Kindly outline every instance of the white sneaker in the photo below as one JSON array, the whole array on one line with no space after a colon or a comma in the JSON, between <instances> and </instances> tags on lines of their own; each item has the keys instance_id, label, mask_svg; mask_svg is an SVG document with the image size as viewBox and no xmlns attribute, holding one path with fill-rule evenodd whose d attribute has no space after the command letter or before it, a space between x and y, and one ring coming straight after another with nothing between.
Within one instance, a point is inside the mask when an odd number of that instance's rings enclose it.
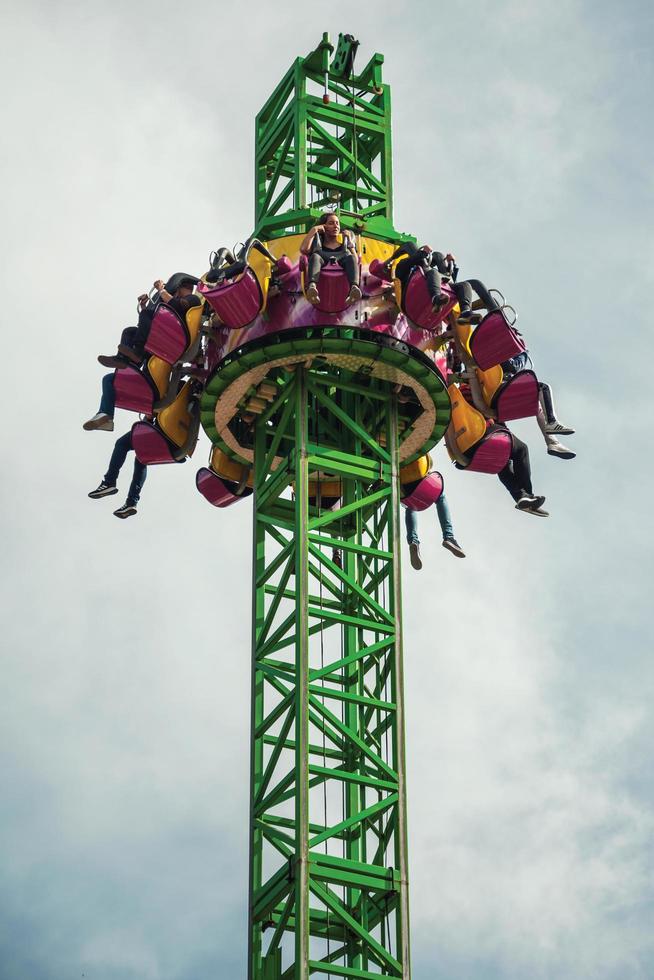
<instances>
[{"instance_id":1,"label":"white sneaker","mask_svg":"<svg viewBox=\"0 0 654 980\"><path fill-rule=\"evenodd\" d=\"M574 434L575 430L572 428L564 425L557 421L546 424L545 431L547 434L566 435Z\"/></svg>"},{"instance_id":2,"label":"white sneaker","mask_svg":"<svg viewBox=\"0 0 654 980\"><path fill-rule=\"evenodd\" d=\"M103 413L98 412L95 416L83 424L83 429L87 431L95 430L114 431L114 422L111 417Z\"/></svg>"},{"instance_id":3,"label":"white sneaker","mask_svg":"<svg viewBox=\"0 0 654 980\"><path fill-rule=\"evenodd\" d=\"M317 305L320 301L320 299L316 283L311 282L306 289L305 294L308 301L313 305Z\"/></svg>"},{"instance_id":4,"label":"white sneaker","mask_svg":"<svg viewBox=\"0 0 654 980\"><path fill-rule=\"evenodd\" d=\"M576 457L576 453L570 450L557 440L556 440L548 444L547 451L548 454L563 459L573 459Z\"/></svg>"}]
</instances>

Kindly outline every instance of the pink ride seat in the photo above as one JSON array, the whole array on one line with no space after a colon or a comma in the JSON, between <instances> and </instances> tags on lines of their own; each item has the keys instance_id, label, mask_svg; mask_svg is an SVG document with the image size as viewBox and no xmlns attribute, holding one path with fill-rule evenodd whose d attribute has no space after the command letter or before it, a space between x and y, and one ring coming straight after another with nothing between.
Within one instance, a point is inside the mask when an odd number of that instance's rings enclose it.
<instances>
[{"instance_id":1,"label":"pink ride seat","mask_svg":"<svg viewBox=\"0 0 654 980\"><path fill-rule=\"evenodd\" d=\"M234 481L224 480L218 476L210 468L204 467L196 473L196 485L198 490L211 505L221 508L229 506L253 494L252 489L246 487L240 495L233 492L239 486Z\"/></svg>"},{"instance_id":2,"label":"pink ride seat","mask_svg":"<svg viewBox=\"0 0 654 980\"><path fill-rule=\"evenodd\" d=\"M508 322L501 310L493 310L486 315L473 332L470 342L470 350L475 361L481 370L486 370L509 359L524 351L526 347L521 338Z\"/></svg>"},{"instance_id":3,"label":"pink ride seat","mask_svg":"<svg viewBox=\"0 0 654 980\"><path fill-rule=\"evenodd\" d=\"M258 281L254 272L247 266L239 279L229 280L216 286L207 286L202 283L198 287L201 293L218 315L223 323L230 329L239 329L252 323L261 310L263 299Z\"/></svg>"},{"instance_id":4,"label":"pink ride seat","mask_svg":"<svg viewBox=\"0 0 654 980\"><path fill-rule=\"evenodd\" d=\"M512 449L512 439L509 433L500 429L491 429L470 452L473 458L466 468L467 470L492 474L497 474L505 467L509 460Z\"/></svg>"},{"instance_id":5,"label":"pink ride seat","mask_svg":"<svg viewBox=\"0 0 654 980\"><path fill-rule=\"evenodd\" d=\"M323 267L317 285L320 300L315 307L322 312L333 313L342 312L346 307L346 300L350 290L350 286L344 270L335 262L327 262ZM305 284L307 284L308 260L303 254L300 259L300 269L305 273Z\"/></svg>"},{"instance_id":6,"label":"pink ride seat","mask_svg":"<svg viewBox=\"0 0 654 980\"><path fill-rule=\"evenodd\" d=\"M132 446L139 461L145 465L151 465L177 462L179 458L177 449L153 423L138 421L132 427Z\"/></svg>"},{"instance_id":7,"label":"pink ride seat","mask_svg":"<svg viewBox=\"0 0 654 980\"><path fill-rule=\"evenodd\" d=\"M154 314L146 346L146 350L156 355L172 365L180 359L189 346L191 339L187 325L173 309L163 304L159 304Z\"/></svg>"},{"instance_id":8,"label":"pink ride seat","mask_svg":"<svg viewBox=\"0 0 654 980\"><path fill-rule=\"evenodd\" d=\"M402 502L409 510L421 511L426 509L437 502L443 492L443 479L441 474L437 472L430 473L421 480L410 494L403 498Z\"/></svg>"},{"instance_id":9,"label":"pink ride seat","mask_svg":"<svg viewBox=\"0 0 654 980\"><path fill-rule=\"evenodd\" d=\"M137 367L130 366L125 368L117 369L114 374L114 387L116 407L150 416L153 414L153 406L160 396L153 381Z\"/></svg>"},{"instance_id":10,"label":"pink ride seat","mask_svg":"<svg viewBox=\"0 0 654 980\"><path fill-rule=\"evenodd\" d=\"M448 303L435 312L432 308L432 303L424 273L421 268L415 268L404 291L403 300L403 311L413 323L425 330L434 330L445 318L456 304L456 299L449 284L443 283L441 290L448 298Z\"/></svg>"},{"instance_id":11,"label":"pink ride seat","mask_svg":"<svg viewBox=\"0 0 654 980\"><path fill-rule=\"evenodd\" d=\"M535 373L531 370L522 370L512 377L500 388L498 393L493 400L493 407L496 411L498 420L505 421L538 415L539 393L538 383Z\"/></svg>"}]
</instances>

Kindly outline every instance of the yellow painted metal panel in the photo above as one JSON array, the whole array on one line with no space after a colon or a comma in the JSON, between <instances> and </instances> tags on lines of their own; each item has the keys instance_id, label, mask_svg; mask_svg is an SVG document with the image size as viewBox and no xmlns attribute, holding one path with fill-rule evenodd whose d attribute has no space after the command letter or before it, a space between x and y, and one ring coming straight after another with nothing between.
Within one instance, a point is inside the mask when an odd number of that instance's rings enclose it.
<instances>
[{"instance_id":1,"label":"yellow painted metal panel","mask_svg":"<svg viewBox=\"0 0 654 980\"><path fill-rule=\"evenodd\" d=\"M227 456L220 448L215 447L212 453L210 464L210 468L221 478L240 484L247 474L247 486L252 488L252 470Z\"/></svg>"},{"instance_id":2,"label":"yellow painted metal panel","mask_svg":"<svg viewBox=\"0 0 654 980\"><path fill-rule=\"evenodd\" d=\"M493 398L503 382L503 371L501 365L496 365L485 371L477 369L476 373L480 384L484 400L491 407Z\"/></svg>"},{"instance_id":3,"label":"yellow painted metal panel","mask_svg":"<svg viewBox=\"0 0 654 980\"><path fill-rule=\"evenodd\" d=\"M400 480L401 484L405 484L417 481L423 478L430 472L432 465L432 461L430 455L426 454L409 464L400 468Z\"/></svg>"},{"instance_id":4,"label":"yellow painted metal panel","mask_svg":"<svg viewBox=\"0 0 654 980\"><path fill-rule=\"evenodd\" d=\"M450 430L453 435L460 452L464 453L478 442L484 436L487 427L485 417L476 409L468 403L460 391L457 385L450 385L448 389L452 406L452 416L450 426Z\"/></svg>"},{"instance_id":5,"label":"yellow painted metal panel","mask_svg":"<svg viewBox=\"0 0 654 980\"><path fill-rule=\"evenodd\" d=\"M172 404L161 411L158 417L159 426L163 432L176 446L181 447L187 440L191 424L191 417L189 409L192 392L192 381L187 381L180 390Z\"/></svg>"},{"instance_id":6,"label":"yellow painted metal panel","mask_svg":"<svg viewBox=\"0 0 654 980\"><path fill-rule=\"evenodd\" d=\"M147 370L157 389L159 399L163 398L168 390L168 386L171 372L171 365L162 359L156 356L152 356L148 359L147 366Z\"/></svg>"}]
</instances>

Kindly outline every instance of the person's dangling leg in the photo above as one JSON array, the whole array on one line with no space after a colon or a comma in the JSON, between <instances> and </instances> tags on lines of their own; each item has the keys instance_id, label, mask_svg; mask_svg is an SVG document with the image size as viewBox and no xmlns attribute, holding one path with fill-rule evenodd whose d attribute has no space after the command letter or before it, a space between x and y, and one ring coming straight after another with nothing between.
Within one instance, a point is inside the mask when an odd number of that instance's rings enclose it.
<instances>
[{"instance_id":1,"label":"person's dangling leg","mask_svg":"<svg viewBox=\"0 0 654 980\"><path fill-rule=\"evenodd\" d=\"M117 482L118 476L128 453L132 449L131 430L130 430L116 440L107 472L104 477L104 482L109 485L115 486Z\"/></svg>"},{"instance_id":2,"label":"person's dangling leg","mask_svg":"<svg viewBox=\"0 0 654 980\"><path fill-rule=\"evenodd\" d=\"M83 424L83 429L87 431L96 430L113 431L114 425L113 421L115 410L115 394L113 381L114 377L113 373L103 375L102 382L102 394L99 409L96 415Z\"/></svg>"},{"instance_id":3,"label":"person's dangling leg","mask_svg":"<svg viewBox=\"0 0 654 980\"><path fill-rule=\"evenodd\" d=\"M554 406L551 386L545 382L539 382L539 401L546 418L547 432L553 434L564 435L575 434L573 429L560 423L557 418Z\"/></svg>"},{"instance_id":4,"label":"person's dangling leg","mask_svg":"<svg viewBox=\"0 0 654 980\"><path fill-rule=\"evenodd\" d=\"M100 403L99 412L107 416L113 420L115 412L115 400L114 375L111 373L103 376L102 381L102 394Z\"/></svg>"},{"instance_id":5,"label":"person's dangling leg","mask_svg":"<svg viewBox=\"0 0 654 980\"><path fill-rule=\"evenodd\" d=\"M451 516L445 493L443 492L436 502L436 508L443 539L442 543L444 547L457 557L465 557L465 554L455 538Z\"/></svg>"},{"instance_id":6,"label":"person's dangling leg","mask_svg":"<svg viewBox=\"0 0 654 980\"><path fill-rule=\"evenodd\" d=\"M573 451L566 447L558 440L557 435L552 432L543 409L542 404L539 403L537 415L537 423L543 435L546 445L546 450L549 455L564 459L573 459L577 455Z\"/></svg>"},{"instance_id":7,"label":"person's dangling leg","mask_svg":"<svg viewBox=\"0 0 654 980\"><path fill-rule=\"evenodd\" d=\"M323 257L319 251L313 251L308 259L308 282L311 283L317 284L319 278L325 261Z\"/></svg>"},{"instance_id":8,"label":"person's dangling leg","mask_svg":"<svg viewBox=\"0 0 654 980\"><path fill-rule=\"evenodd\" d=\"M308 300L314 305L318 304L320 301L317 285L324 263L324 259L317 249L310 254L308 260L307 283L305 293Z\"/></svg>"},{"instance_id":9,"label":"person's dangling leg","mask_svg":"<svg viewBox=\"0 0 654 980\"><path fill-rule=\"evenodd\" d=\"M502 471L498 472L498 477L516 502L517 509L532 512L539 512L545 500L544 496L534 495L532 487L528 446L512 433L512 451L509 461Z\"/></svg>"},{"instance_id":10,"label":"person's dangling leg","mask_svg":"<svg viewBox=\"0 0 654 980\"><path fill-rule=\"evenodd\" d=\"M482 319L480 314L472 311L473 293L471 285L469 281L453 282L452 287L458 301L460 309L458 320L463 323L477 323Z\"/></svg>"},{"instance_id":11,"label":"person's dangling leg","mask_svg":"<svg viewBox=\"0 0 654 980\"><path fill-rule=\"evenodd\" d=\"M417 531L418 525L417 520L416 511L405 506L405 521L407 540L407 544L420 544Z\"/></svg>"},{"instance_id":12,"label":"person's dangling leg","mask_svg":"<svg viewBox=\"0 0 654 980\"><path fill-rule=\"evenodd\" d=\"M419 571L422 567L422 563L420 555L420 544L417 530L418 524L416 511L405 506L405 520L407 537L407 541L409 545L410 561L413 568Z\"/></svg>"},{"instance_id":13,"label":"person's dangling leg","mask_svg":"<svg viewBox=\"0 0 654 980\"><path fill-rule=\"evenodd\" d=\"M87 495L91 498L96 499L117 493L117 488L116 484L120 470L128 453L132 449L131 436L131 430L116 440L109 464L109 468L98 487Z\"/></svg>"},{"instance_id":14,"label":"person's dangling leg","mask_svg":"<svg viewBox=\"0 0 654 980\"><path fill-rule=\"evenodd\" d=\"M114 516L124 519L137 513L137 505L139 501L141 491L147 475L147 467L135 457L133 474L125 504L114 512Z\"/></svg>"},{"instance_id":15,"label":"person's dangling leg","mask_svg":"<svg viewBox=\"0 0 654 980\"><path fill-rule=\"evenodd\" d=\"M346 301L349 304L357 301L362 298L361 290L358 284L359 270L359 266L357 258L350 250L346 254L339 258L338 262L345 272L347 277L350 288Z\"/></svg>"}]
</instances>

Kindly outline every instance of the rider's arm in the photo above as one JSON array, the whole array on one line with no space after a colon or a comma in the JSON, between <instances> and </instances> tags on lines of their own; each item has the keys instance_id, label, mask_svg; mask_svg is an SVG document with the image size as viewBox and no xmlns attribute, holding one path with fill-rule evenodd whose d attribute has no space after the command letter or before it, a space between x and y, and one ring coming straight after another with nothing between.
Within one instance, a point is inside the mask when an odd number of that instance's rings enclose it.
<instances>
[{"instance_id":1,"label":"rider's arm","mask_svg":"<svg viewBox=\"0 0 654 980\"><path fill-rule=\"evenodd\" d=\"M322 226L317 225L311 228L303 240L300 247L300 252L303 254L308 255L310 252L315 238L321 229Z\"/></svg>"}]
</instances>

